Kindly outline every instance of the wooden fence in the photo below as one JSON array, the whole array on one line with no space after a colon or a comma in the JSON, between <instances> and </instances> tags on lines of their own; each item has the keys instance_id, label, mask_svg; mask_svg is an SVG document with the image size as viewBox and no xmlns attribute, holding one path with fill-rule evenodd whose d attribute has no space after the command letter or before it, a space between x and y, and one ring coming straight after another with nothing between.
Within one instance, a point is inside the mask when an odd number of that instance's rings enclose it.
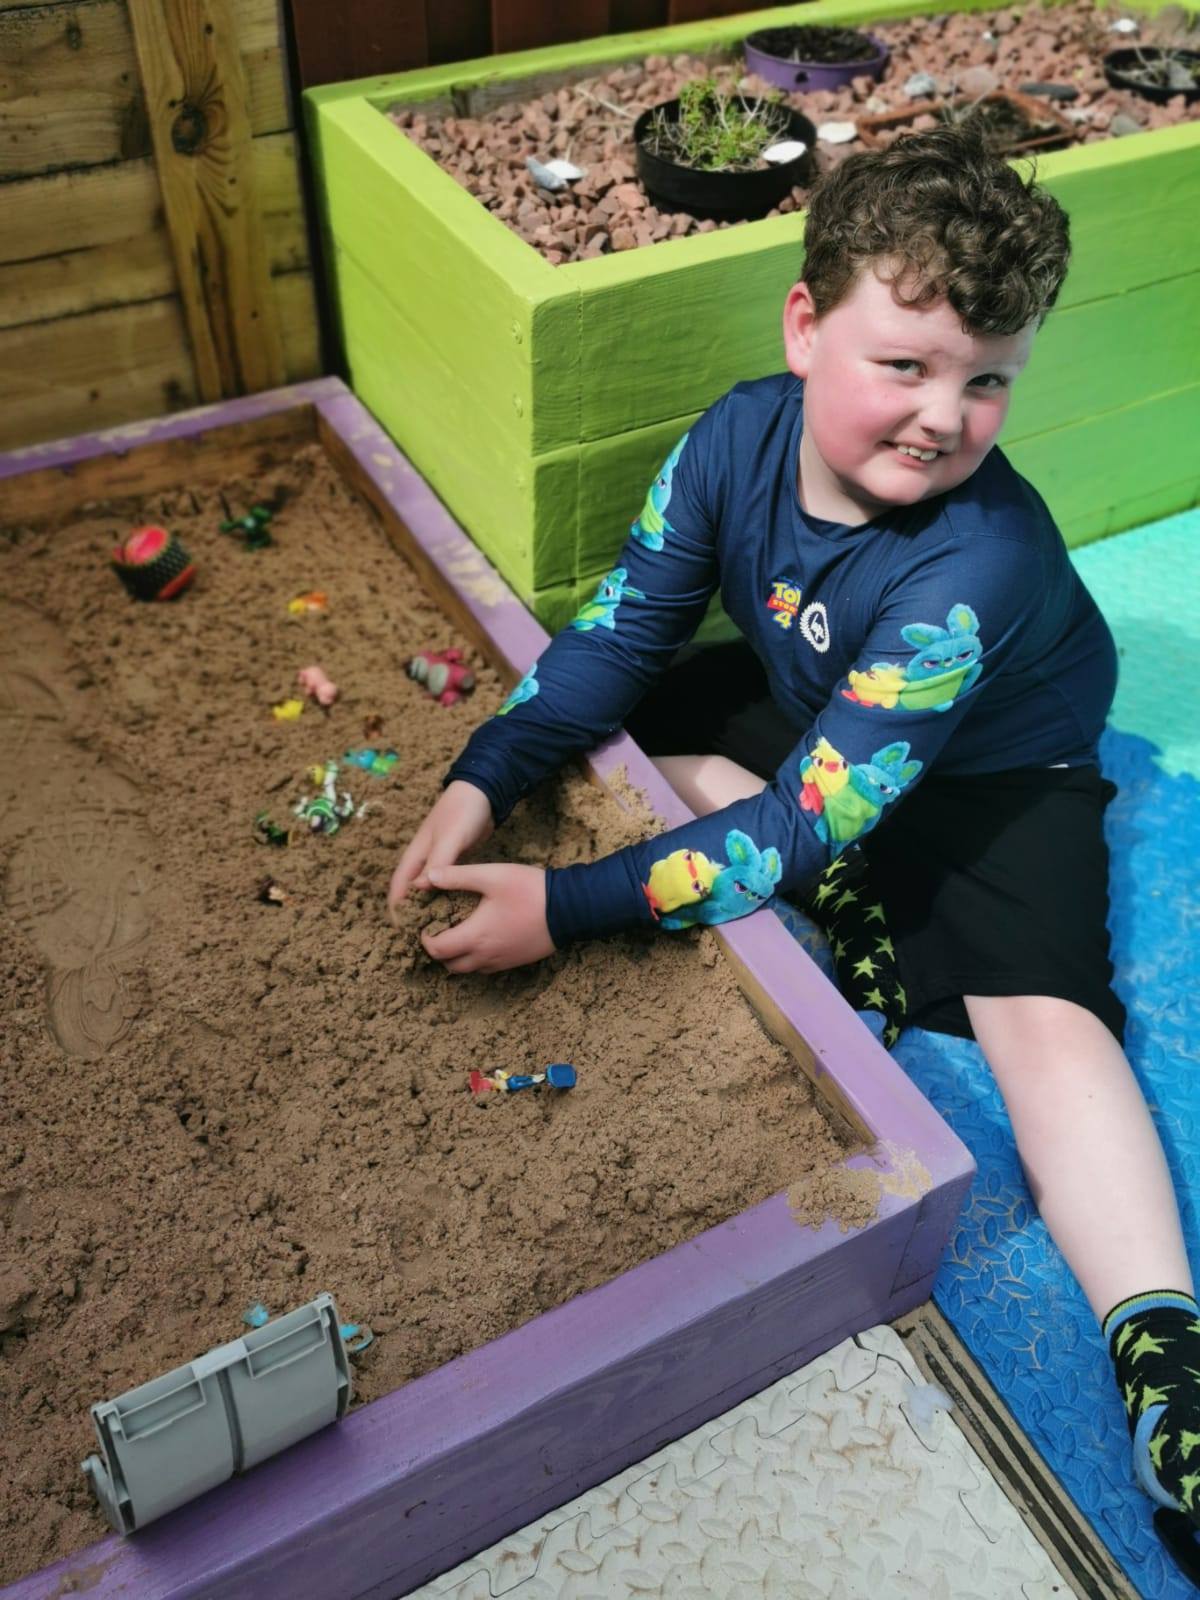
<instances>
[{"instance_id":1,"label":"wooden fence","mask_svg":"<svg viewBox=\"0 0 1200 1600\"><path fill-rule=\"evenodd\" d=\"M438 64L754 10L753 0L564 0L340 0L290 0L299 84L300 88Z\"/></svg>"},{"instance_id":2,"label":"wooden fence","mask_svg":"<svg viewBox=\"0 0 1200 1600\"><path fill-rule=\"evenodd\" d=\"M127 422L311 376L320 370L319 342L282 22L275 0L0 0L0 449Z\"/></svg>"}]
</instances>

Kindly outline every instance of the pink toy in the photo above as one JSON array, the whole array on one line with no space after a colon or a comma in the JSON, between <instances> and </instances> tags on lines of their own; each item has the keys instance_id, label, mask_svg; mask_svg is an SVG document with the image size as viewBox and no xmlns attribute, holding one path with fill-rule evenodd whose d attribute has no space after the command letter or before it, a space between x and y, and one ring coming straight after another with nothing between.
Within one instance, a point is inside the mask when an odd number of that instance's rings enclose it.
<instances>
[{"instance_id":1,"label":"pink toy","mask_svg":"<svg viewBox=\"0 0 1200 1600\"><path fill-rule=\"evenodd\" d=\"M411 658L406 665L408 675L425 686L427 690L442 706L453 705L473 690L475 683L473 671L459 664L462 660L462 651L456 648L449 648L442 652L423 651Z\"/></svg>"},{"instance_id":2,"label":"pink toy","mask_svg":"<svg viewBox=\"0 0 1200 1600\"><path fill-rule=\"evenodd\" d=\"M320 666L315 664L297 671L297 682L308 698L314 698L320 706L327 709L333 704L339 693L338 687L331 681Z\"/></svg>"}]
</instances>

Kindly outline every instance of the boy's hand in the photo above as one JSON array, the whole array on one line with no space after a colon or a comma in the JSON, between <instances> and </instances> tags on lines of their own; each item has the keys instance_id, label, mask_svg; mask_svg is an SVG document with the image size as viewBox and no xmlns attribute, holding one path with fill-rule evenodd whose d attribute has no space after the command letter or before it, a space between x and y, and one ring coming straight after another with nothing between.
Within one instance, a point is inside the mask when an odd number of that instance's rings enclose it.
<instances>
[{"instance_id":1,"label":"boy's hand","mask_svg":"<svg viewBox=\"0 0 1200 1600\"><path fill-rule=\"evenodd\" d=\"M491 807L486 795L473 784L457 780L447 786L404 851L391 879L387 899L389 913L393 913L412 886L422 891L431 888L428 873L431 868L453 864L469 849L490 837L494 829Z\"/></svg>"},{"instance_id":2,"label":"boy's hand","mask_svg":"<svg viewBox=\"0 0 1200 1600\"><path fill-rule=\"evenodd\" d=\"M422 933L422 943L427 953L453 974L478 972L493 973L534 962L554 953L545 917L545 870L525 865L490 864L429 868L427 875L432 885L440 890L472 892L481 896L478 906L463 922L432 937Z\"/></svg>"}]
</instances>

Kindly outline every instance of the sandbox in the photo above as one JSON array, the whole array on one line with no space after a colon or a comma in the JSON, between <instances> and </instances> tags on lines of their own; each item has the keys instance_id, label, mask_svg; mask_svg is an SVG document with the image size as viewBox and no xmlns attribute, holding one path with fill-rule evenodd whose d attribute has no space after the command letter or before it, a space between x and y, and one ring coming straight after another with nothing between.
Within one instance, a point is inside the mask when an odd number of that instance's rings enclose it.
<instances>
[{"instance_id":1,"label":"sandbox","mask_svg":"<svg viewBox=\"0 0 1200 1600\"><path fill-rule=\"evenodd\" d=\"M91 1446L85 1407L239 1332L238 1312L259 1290L277 1312L327 1287L379 1336L355 1372L361 1404L344 1421L124 1541L109 1537L11 1585L13 1600L55 1596L396 1596L859 1331L924 1301L973 1169L968 1154L769 911L691 941L631 940L588 980L589 957L572 951L497 981L452 980L414 954L416 928L454 906L411 907L405 926L387 930L380 898L401 839L369 773L350 785L369 811L337 837L234 850L260 804L285 821L289 779L364 716L381 710L402 785L407 718L438 729L444 759L544 647L546 636L357 401L335 380L324 381L0 458L0 528L27 529L87 506L72 538L14 533L46 570L39 596L69 596L41 613L7 597L7 801L19 816L54 764L74 806L71 825L28 817L3 854L5 908L18 929L8 973L20 1001L5 1036L6 1121L0 1226L39 1249L59 1281L18 1283L3 1309L6 1353L19 1356L39 1325L73 1328L6 1399L7 1423L33 1440L15 1477L37 1534L36 1497L54 1498L35 1440L50 1388L86 1366L95 1389L78 1397L78 1460ZM228 626L205 625L204 599L254 615L281 604L287 545L258 554L209 539L196 589L168 608L127 603L96 553L97 530L157 495L165 518L201 525L229 483L247 495L292 474L311 478L339 535L350 490L364 497L421 580L419 593L392 552L347 542L335 572L305 572L305 587L331 590L331 619L285 620L230 684ZM598 787L531 802L517 858L568 860L637 826L639 793L668 825L687 813L623 734L589 758ZM427 705L379 636L372 597L403 584L406 624L460 635L481 663L478 705ZM268 711L303 656L337 669L338 642L357 632L378 644L379 679L347 687L342 719L275 726ZM28 1167L42 1113L18 1097L22 1064L45 1073L47 1024L60 1052L44 1091L78 1117L74 1180L42 1190ZM472 1105L465 1078L473 1065L533 1066L565 1041L581 1071L575 1098L526 1095L484 1110ZM363 1203L359 1169L412 1159L412 1137L427 1126L445 1162L390 1220ZM155 829L154 790L172 756L152 729L166 715L178 756L203 768L188 826ZM90 1153L115 1119L136 1160L125 1216L89 1181ZM435 1277L457 1229L486 1239L499 1279L455 1285ZM721 1183L719 1151L735 1134L740 1101L762 1185L740 1192ZM387 998L402 976L433 1027L427 1058L413 1062L392 1047L410 1020ZM284 920L329 918L330 942L299 971L287 964ZM144 644L149 626L197 663L183 698ZM151 907L197 930L170 971L157 959ZM609 1126L598 1167L571 1124L591 1093ZM554 978L580 989L589 1024L563 1042ZM143 1238L135 1224L158 1183L178 1220ZM105 1082L81 1066L141 1039L128 1073ZM79 862L102 857L122 888L100 908ZM203 862L193 906L164 906L183 862ZM514 1293L507 1243L542 1257L531 1287ZM569 1164L557 1189L520 1158L526 1145ZM269 871L290 893L282 907L256 901L252 880ZM710 1009L662 1005L698 975ZM88 722L99 703L124 708L106 743ZM398 1298L423 1309L415 1324L374 1311ZM71 649L85 622L102 646L91 661ZM90 1538L97 1526L76 1506L64 1538ZM733 978L765 1028L737 1022ZM262 1018L247 1041L234 1025L248 999ZM177 1304L145 1287L148 1261L165 1277ZM329 1062L314 1099L305 1072L312 1059ZM228 1056L238 1070L220 1081L202 1065ZM194 1283L181 1266L180 1239L196 1252ZM669 1119L689 1077L685 1124ZM445 1356L429 1370L416 1335ZM331 1143L335 1178L312 1154ZM621 1254L640 1226L640 1254Z\"/></svg>"}]
</instances>

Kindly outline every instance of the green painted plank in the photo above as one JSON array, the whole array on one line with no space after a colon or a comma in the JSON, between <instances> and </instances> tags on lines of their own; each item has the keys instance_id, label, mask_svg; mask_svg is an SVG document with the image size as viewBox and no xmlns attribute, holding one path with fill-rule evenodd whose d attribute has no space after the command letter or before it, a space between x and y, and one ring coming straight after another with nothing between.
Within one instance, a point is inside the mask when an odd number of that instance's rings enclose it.
<instances>
[{"instance_id":1,"label":"green painted plank","mask_svg":"<svg viewBox=\"0 0 1200 1600\"><path fill-rule=\"evenodd\" d=\"M1060 527L1071 530L1073 544L1127 526L1128 507L1144 502L1163 484L1178 484L1196 461L1195 441L1200 435L1200 383L1015 443L1006 453L1045 498ZM1185 509L1184 505L1172 505L1167 510Z\"/></svg>"},{"instance_id":2,"label":"green painted plank","mask_svg":"<svg viewBox=\"0 0 1200 1600\"><path fill-rule=\"evenodd\" d=\"M702 409L736 382L782 369L784 365L781 320L784 298L802 270L801 226L795 217L783 217L748 226L674 241L580 265L606 269L587 278L580 270L581 438L588 442Z\"/></svg>"},{"instance_id":3,"label":"green painted plank","mask_svg":"<svg viewBox=\"0 0 1200 1600\"><path fill-rule=\"evenodd\" d=\"M698 413L692 413L579 446L578 456L579 472L579 517L576 572L590 575L608 570L629 533L630 525L640 512L653 478L680 437L693 423Z\"/></svg>"},{"instance_id":4,"label":"green painted plank","mask_svg":"<svg viewBox=\"0 0 1200 1600\"><path fill-rule=\"evenodd\" d=\"M1114 407L1134 405L1170 391L1188 387L1200 371L1200 271L1064 311L1053 310L1036 339L1029 365L1014 387L1011 409L1001 440L1006 449L1025 438L1092 418Z\"/></svg>"},{"instance_id":5,"label":"green painted plank","mask_svg":"<svg viewBox=\"0 0 1200 1600\"><path fill-rule=\"evenodd\" d=\"M448 366L474 393L489 423L526 453L578 438L578 295L573 286L556 283L554 269L458 185L385 118L361 102L327 108L317 119L327 233L391 297L399 317L445 346ZM406 380L404 343L399 330L388 342L400 382Z\"/></svg>"},{"instance_id":6,"label":"green painted plank","mask_svg":"<svg viewBox=\"0 0 1200 1600\"><path fill-rule=\"evenodd\" d=\"M396 322L393 305L352 258L340 251L336 260L351 386L482 549L519 591L530 592L534 585L532 540L533 486L527 466L493 430L480 428L477 403L463 385L453 381L441 346L424 338L414 325L405 335L405 377L399 377L390 351L395 340ZM503 534L503 550L496 543Z\"/></svg>"},{"instance_id":7,"label":"green painted plank","mask_svg":"<svg viewBox=\"0 0 1200 1600\"><path fill-rule=\"evenodd\" d=\"M553 268L445 173L393 124L364 103L342 104L321 111L316 124L327 234L393 299L400 324L418 324L425 335L445 343L448 366L475 395L490 427L506 435L523 454L546 449L578 439L578 290L558 280ZM388 341L400 382L406 379L404 327L399 325Z\"/></svg>"},{"instance_id":8,"label":"green painted plank","mask_svg":"<svg viewBox=\"0 0 1200 1600\"><path fill-rule=\"evenodd\" d=\"M1200 214L1200 123L1191 123L1047 154L1038 164L1038 178L1067 211L1071 222L1072 261L1058 305L1068 307L1196 270L1197 259L1196 215Z\"/></svg>"},{"instance_id":9,"label":"green painted plank","mask_svg":"<svg viewBox=\"0 0 1200 1600\"><path fill-rule=\"evenodd\" d=\"M1067 544L1073 548L1093 542L1200 505L1200 478L1192 475L1171 485L1129 498L1113 509L1109 525L1102 530L1096 532L1094 519L1084 523L1068 522L1061 527Z\"/></svg>"}]
</instances>

